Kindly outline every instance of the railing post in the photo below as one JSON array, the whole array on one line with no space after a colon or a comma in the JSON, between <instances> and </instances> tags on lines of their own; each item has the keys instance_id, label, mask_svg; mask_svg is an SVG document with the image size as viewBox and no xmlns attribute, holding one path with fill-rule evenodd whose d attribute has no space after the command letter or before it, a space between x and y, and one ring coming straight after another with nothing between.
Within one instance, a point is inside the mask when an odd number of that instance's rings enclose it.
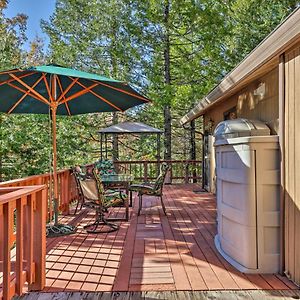
<instances>
[{"instance_id":1,"label":"railing post","mask_svg":"<svg viewBox=\"0 0 300 300\"><path fill-rule=\"evenodd\" d=\"M22 294L24 280L23 279L23 268L24 246L24 205L25 205L27 201L27 197L26 196L19 199L17 200L16 207L17 211L17 215L16 242L16 292L17 296Z\"/></svg>"},{"instance_id":2,"label":"railing post","mask_svg":"<svg viewBox=\"0 0 300 300\"><path fill-rule=\"evenodd\" d=\"M184 165L185 169L185 184L188 184L189 182L189 163L187 162L186 161Z\"/></svg>"},{"instance_id":3,"label":"railing post","mask_svg":"<svg viewBox=\"0 0 300 300\"><path fill-rule=\"evenodd\" d=\"M4 230L3 232L4 228L3 223L4 222L3 217L3 205L0 205L0 241L4 241ZM0 261L3 261L3 248L1 244L0 247Z\"/></svg>"},{"instance_id":4,"label":"railing post","mask_svg":"<svg viewBox=\"0 0 300 300\"><path fill-rule=\"evenodd\" d=\"M197 164L194 160L192 163L192 176L193 180L192 181L193 183L197 183Z\"/></svg>"},{"instance_id":5,"label":"railing post","mask_svg":"<svg viewBox=\"0 0 300 300\"><path fill-rule=\"evenodd\" d=\"M69 213L69 204L70 200L68 197L69 179L69 175L68 171L66 171L62 174L61 187L60 187L62 190L62 211L64 215L70 214Z\"/></svg>"},{"instance_id":6,"label":"railing post","mask_svg":"<svg viewBox=\"0 0 300 300\"><path fill-rule=\"evenodd\" d=\"M34 241L33 242L34 231L33 208L35 200L36 194L32 194L27 197L27 204L25 208L26 228L25 226L24 238L26 241L26 246L24 249L24 255L25 259L27 262L27 279L26 277L28 284L29 284L33 283L34 273L33 259L33 255Z\"/></svg>"},{"instance_id":7,"label":"railing post","mask_svg":"<svg viewBox=\"0 0 300 300\"><path fill-rule=\"evenodd\" d=\"M10 286L11 282L11 251L13 231L13 202L9 202L4 204L3 211L4 218L3 219L3 234L4 232L3 241L3 245L1 245L3 248L3 284L2 282L3 290L3 298L4 300L11 299L12 295L11 294Z\"/></svg>"},{"instance_id":8,"label":"railing post","mask_svg":"<svg viewBox=\"0 0 300 300\"><path fill-rule=\"evenodd\" d=\"M69 171L68 176L67 194L68 198L68 204L70 204L74 199L74 190L73 181L73 177L71 173L71 171Z\"/></svg>"},{"instance_id":9,"label":"railing post","mask_svg":"<svg viewBox=\"0 0 300 300\"><path fill-rule=\"evenodd\" d=\"M144 182L147 182L148 180L148 162L146 161L145 160L143 164L144 166Z\"/></svg>"},{"instance_id":10,"label":"railing post","mask_svg":"<svg viewBox=\"0 0 300 300\"><path fill-rule=\"evenodd\" d=\"M46 230L45 232L46 224L46 190L44 189L36 193L36 202L34 216L35 231L34 232L34 241L33 258L35 265L35 279L33 284L29 285L29 290L41 290L45 287L46 271L46 265L45 267L46 259Z\"/></svg>"}]
</instances>

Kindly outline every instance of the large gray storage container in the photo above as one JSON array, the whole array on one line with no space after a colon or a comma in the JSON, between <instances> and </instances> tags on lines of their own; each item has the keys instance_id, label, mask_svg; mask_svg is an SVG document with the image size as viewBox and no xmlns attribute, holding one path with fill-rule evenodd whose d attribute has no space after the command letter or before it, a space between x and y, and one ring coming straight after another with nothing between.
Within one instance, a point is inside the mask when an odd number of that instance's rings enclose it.
<instances>
[{"instance_id":1,"label":"large gray storage container","mask_svg":"<svg viewBox=\"0 0 300 300\"><path fill-rule=\"evenodd\" d=\"M278 136L264 135L270 132L266 125L257 121L252 121L244 120L225 121L216 128L215 133L217 188L218 233L215 238L215 244L221 254L234 266L239 270L246 273L276 273L279 269L279 202L280 166ZM248 136L234 137L246 134L248 126ZM242 128L241 132L235 131Z\"/></svg>"}]
</instances>

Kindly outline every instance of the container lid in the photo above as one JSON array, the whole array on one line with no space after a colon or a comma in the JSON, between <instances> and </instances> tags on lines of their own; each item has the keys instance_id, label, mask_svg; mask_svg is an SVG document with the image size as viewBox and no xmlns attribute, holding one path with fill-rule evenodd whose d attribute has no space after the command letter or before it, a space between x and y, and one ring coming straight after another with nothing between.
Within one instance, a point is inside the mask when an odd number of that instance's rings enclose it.
<instances>
[{"instance_id":1,"label":"container lid","mask_svg":"<svg viewBox=\"0 0 300 300\"><path fill-rule=\"evenodd\" d=\"M216 127L214 132L215 140L218 140L231 138L251 136L265 136L270 135L270 130L268 126L263 122L258 120L238 119L228 120L220 122Z\"/></svg>"}]
</instances>

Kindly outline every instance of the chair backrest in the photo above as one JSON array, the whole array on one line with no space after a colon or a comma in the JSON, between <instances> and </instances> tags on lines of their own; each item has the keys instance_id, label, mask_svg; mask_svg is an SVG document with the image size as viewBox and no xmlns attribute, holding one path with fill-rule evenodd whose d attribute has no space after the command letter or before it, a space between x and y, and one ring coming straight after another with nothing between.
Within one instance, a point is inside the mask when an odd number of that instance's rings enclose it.
<instances>
[{"instance_id":1,"label":"chair backrest","mask_svg":"<svg viewBox=\"0 0 300 300\"><path fill-rule=\"evenodd\" d=\"M86 173L88 174L80 173L78 169L73 169L73 173L75 177L76 183L77 184L80 191L85 200L96 202L98 204L102 205L104 200L104 189L100 179L96 171L94 167L92 173Z\"/></svg>"},{"instance_id":2,"label":"chair backrest","mask_svg":"<svg viewBox=\"0 0 300 300\"><path fill-rule=\"evenodd\" d=\"M155 191L160 192L161 194L162 190L166 176L167 173L170 168L170 165L168 163L164 162L163 162L160 167L160 172L158 176L155 181L154 186Z\"/></svg>"},{"instance_id":3,"label":"chair backrest","mask_svg":"<svg viewBox=\"0 0 300 300\"><path fill-rule=\"evenodd\" d=\"M85 178L87 179L80 180L80 184L83 195L86 200L88 200L96 202L100 202L99 199L98 190L96 182L94 179L95 178Z\"/></svg>"},{"instance_id":4,"label":"chair backrest","mask_svg":"<svg viewBox=\"0 0 300 300\"><path fill-rule=\"evenodd\" d=\"M79 198L83 197L83 194L81 188L79 180L80 182L80 180L84 175L80 166L75 166L77 167L72 168L72 174L74 177L75 181L78 194Z\"/></svg>"},{"instance_id":5,"label":"chair backrest","mask_svg":"<svg viewBox=\"0 0 300 300\"><path fill-rule=\"evenodd\" d=\"M111 160L100 160L95 163L95 167L99 172L100 175L112 175L116 174L116 172L113 161Z\"/></svg>"}]
</instances>

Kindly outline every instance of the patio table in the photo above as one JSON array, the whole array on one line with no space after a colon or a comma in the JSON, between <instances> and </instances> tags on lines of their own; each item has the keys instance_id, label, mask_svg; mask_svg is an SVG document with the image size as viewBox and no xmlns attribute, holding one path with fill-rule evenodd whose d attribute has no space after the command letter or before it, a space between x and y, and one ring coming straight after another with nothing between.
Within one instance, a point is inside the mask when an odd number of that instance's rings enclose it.
<instances>
[{"instance_id":1,"label":"patio table","mask_svg":"<svg viewBox=\"0 0 300 300\"><path fill-rule=\"evenodd\" d=\"M113 188L117 187L125 190L127 195L129 195L130 205L131 207L132 205L132 193L129 189L129 185L132 183L134 178L133 175L121 174L113 174L111 175L101 175L101 180L105 188ZM125 209L126 207L125 219L115 218L111 218L108 220L115 220L113 221L120 220L124 220L128 221L129 217L129 204L127 200L126 204Z\"/></svg>"}]
</instances>

